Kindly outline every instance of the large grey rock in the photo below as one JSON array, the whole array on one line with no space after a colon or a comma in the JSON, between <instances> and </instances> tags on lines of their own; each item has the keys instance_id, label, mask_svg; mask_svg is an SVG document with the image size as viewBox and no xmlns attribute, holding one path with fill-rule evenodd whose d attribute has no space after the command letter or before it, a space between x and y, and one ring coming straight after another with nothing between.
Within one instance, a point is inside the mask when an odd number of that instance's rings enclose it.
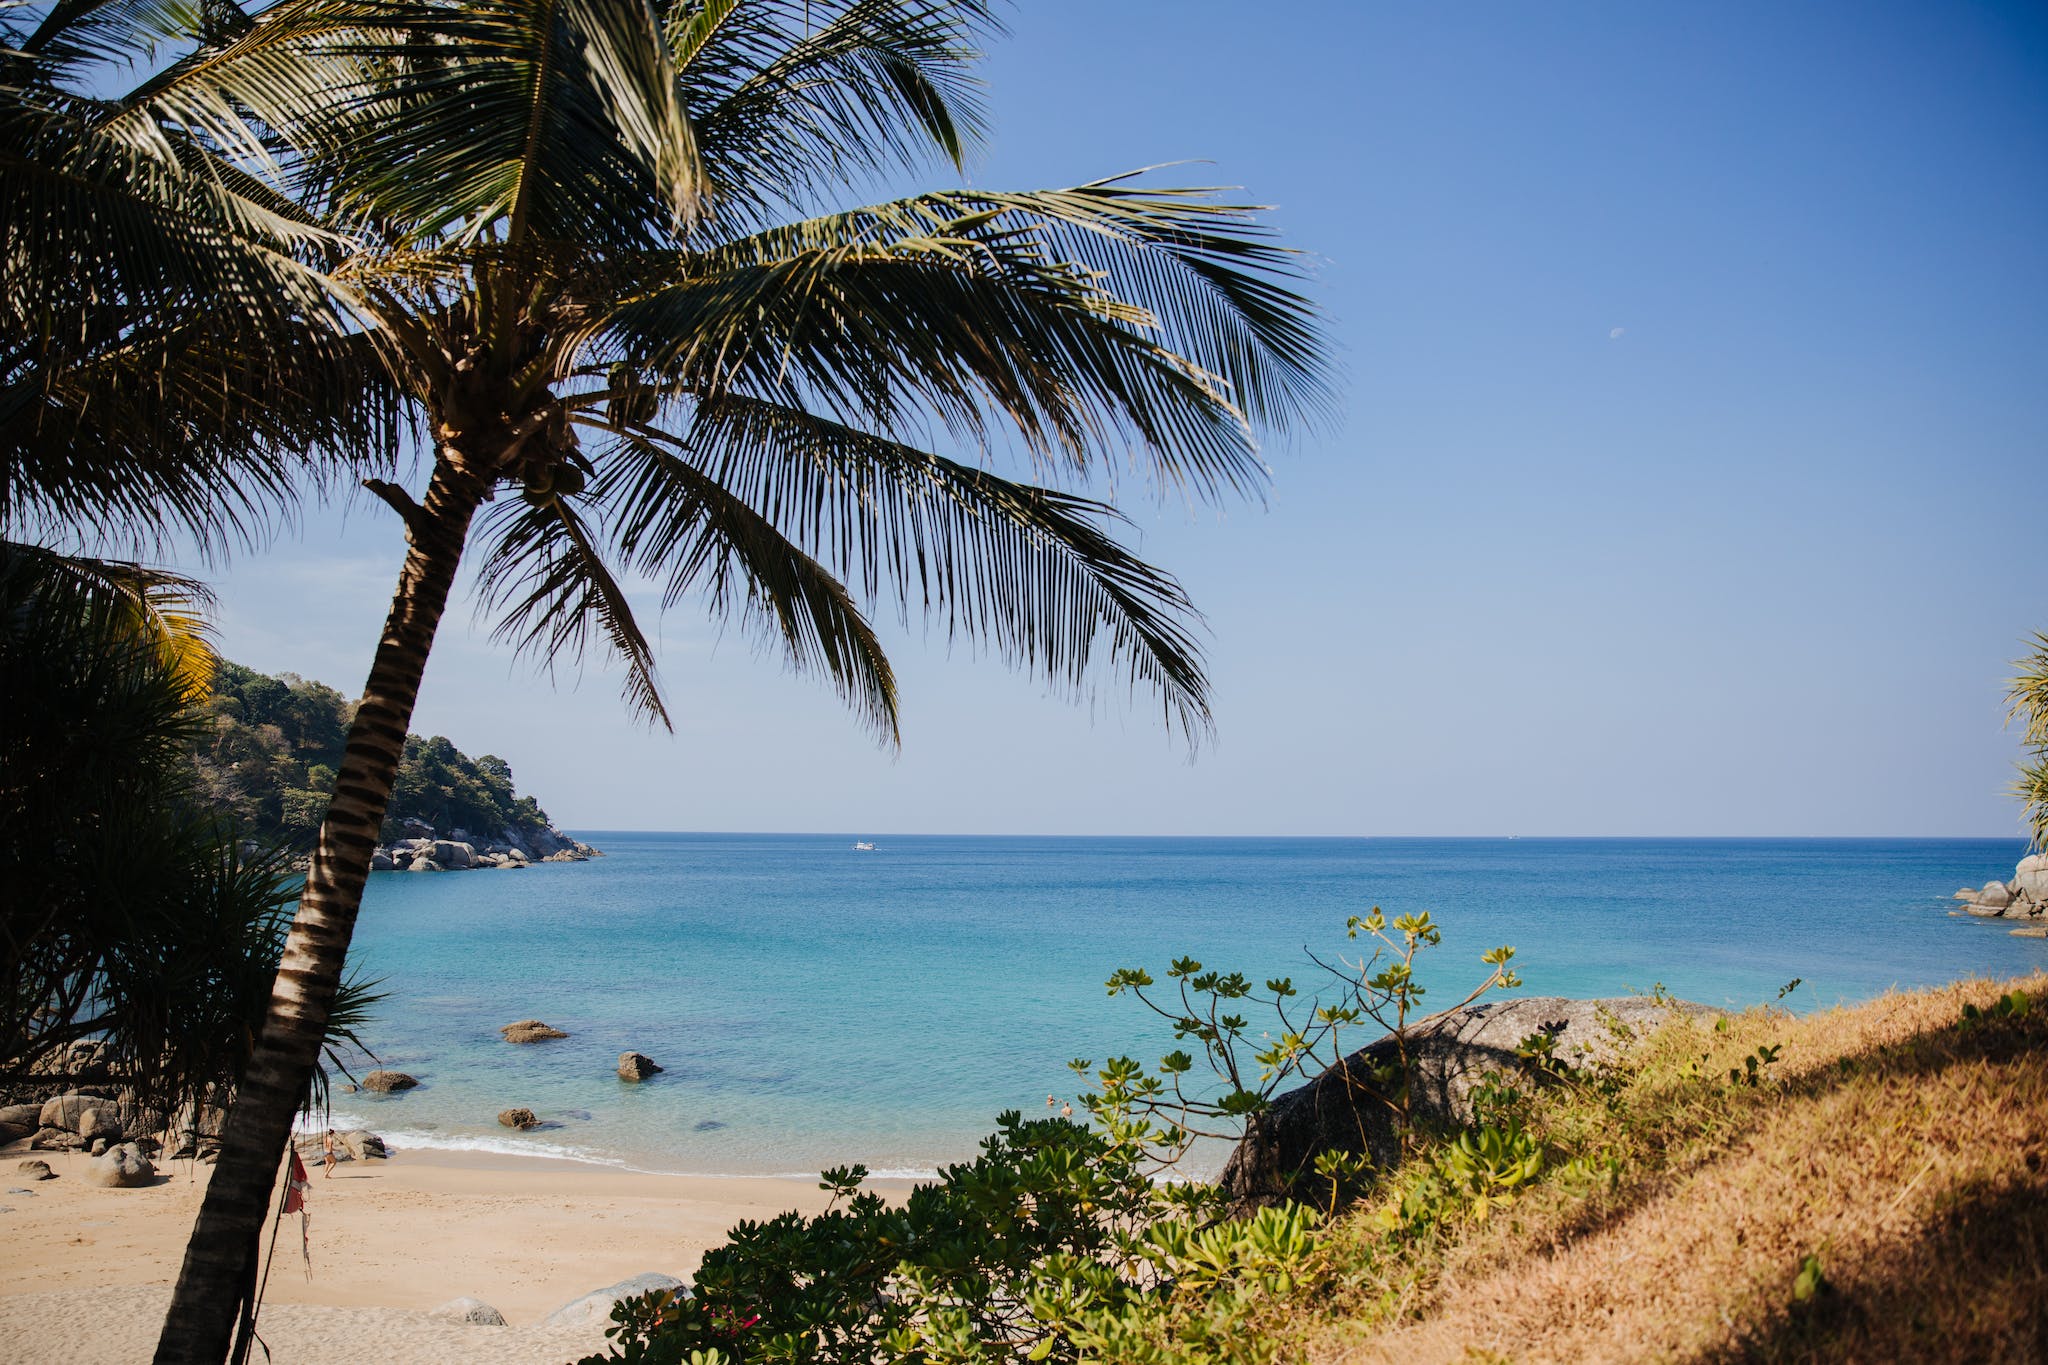
<instances>
[{"instance_id":1,"label":"large grey rock","mask_svg":"<svg viewBox=\"0 0 2048 1365\"><path fill-rule=\"evenodd\" d=\"M102 1139L113 1140L123 1136L123 1127L119 1110L111 1106L83 1109L78 1116L76 1130L81 1139L89 1143Z\"/></svg>"},{"instance_id":2,"label":"large grey rock","mask_svg":"<svg viewBox=\"0 0 2048 1365\"><path fill-rule=\"evenodd\" d=\"M547 1040L565 1038L571 1035L536 1019L525 1019L502 1027L500 1031L507 1042L518 1044L529 1044Z\"/></svg>"},{"instance_id":3,"label":"large grey rock","mask_svg":"<svg viewBox=\"0 0 2048 1365\"><path fill-rule=\"evenodd\" d=\"M378 1069L367 1073L362 1079L363 1090L381 1093L389 1093L407 1090L418 1085L417 1079L406 1073L393 1070Z\"/></svg>"},{"instance_id":4,"label":"large grey rock","mask_svg":"<svg viewBox=\"0 0 2048 1365\"><path fill-rule=\"evenodd\" d=\"M469 843L450 840L439 840L433 844L432 859L444 868L454 870L469 869L475 861L475 850Z\"/></svg>"},{"instance_id":5,"label":"large grey rock","mask_svg":"<svg viewBox=\"0 0 2048 1365\"><path fill-rule=\"evenodd\" d=\"M304 1133L294 1139L294 1147L309 1166L325 1162L325 1134L320 1132ZM337 1134L335 1152L337 1163L355 1160L354 1156L339 1139Z\"/></svg>"},{"instance_id":6,"label":"large grey rock","mask_svg":"<svg viewBox=\"0 0 2048 1365\"><path fill-rule=\"evenodd\" d=\"M0 1108L0 1146L32 1135L41 1125L40 1120L41 1105L37 1104L18 1104Z\"/></svg>"},{"instance_id":7,"label":"large grey rock","mask_svg":"<svg viewBox=\"0 0 2048 1365\"><path fill-rule=\"evenodd\" d=\"M442 866L430 857L416 857L405 870L412 872L436 872L444 870Z\"/></svg>"},{"instance_id":8,"label":"large grey rock","mask_svg":"<svg viewBox=\"0 0 2048 1365\"><path fill-rule=\"evenodd\" d=\"M2025 894L2037 904L2048 905L2048 854L2036 854L2023 859L2017 866L2010 886L2013 891Z\"/></svg>"},{"instance_id":9,"label":"large grey rock","mask_svg":"<svg viewBox=\"0 0 2048 1365\"><path fill-rule=\"evenodd\" d=\"M2012 891L2003 883L1997 880L1987 881L1972 903L2002 911L2012 900Z\"/></svg>"},{"instance_id":10,"label":"large grey rock","mask_svg":"<svg viewBox=\"0 0 2048 1365\"><path fill-rule=\"evenodd\" d=\"M380 1136L367 1130L350 1130L339 1135L341 1145L357 1160L381 1160L389 1157L386 1145Z\"/></svg>"},{"instance_id":11,"label":"large grey rock","mask_svg":"<svg viewBox=\"0 0 2048 1365\"><path fill-rule=\"evenodd\" d=\"M690 1292L685 1282L669 1275L649 1272L639 1275L583 1296L564 1305L544 1319L540 1325L546 1328L597 1328L609 1323L613 1307L622 1300L661 1290L679 1290L687 1297Z\"/></svg>"},{"instance_id":12,"label":"large grey rock","mask_svg":"<svg viewBox=\"0 0 2048 1365\"><path fill-rule=\"evenodd\" d=\"M85 1178L91 1184L113 1188L138 1187L153 1183L157 1172L149 1159L134 1144L122 1144L109 1148L106 1152L87 1163Z\"/></svg>"},{"instance_id":13,"label":"large grey rock","mask_svg":"<svg viewBox=\"0 0 2048 1365\"><path fill-rule=\"evenodd\" d=\"M395 866L395 861L391 852L385 849L379 848L372 853L371 871L393 871Z\"/></svg>"},{"instance_id":14,"label":"large grey rock","mask_svg":"<svg viewBox=\"0 0 2048 1365\"><path fill-rule=\"evenodd\" d=\"M632 1051L620 1054L617 1066L617 1072L622 1081L639 1082L654 1074L661 1073L664 1069L644 1054Z\"/></svg>"},{"instance_id":15,"label":"large grey rock","mask_svg":"<svg viewBox=\"0 0 2048 1365\"><path fill-rule=\"evenodd\" d=\"M1538 997L1477 1003L1410 1026L1407 1046L1412 1074L1412 1109L1418 1126L1449 1130L1472 1121L1471 1094L1487 1071L1515 1072L1517 1045L1533 1034L1546 1031L1555 1037L1554 1057L1576 1066L1615 1058L1633 1041L1655 1030L1676 1014L1712 1014L1706 1006L1633 997L1597 1000ZM1371 1078L1376 1069L1398 1061L1398 1045L1390 1035L1360 1049L1306 1084L1277 1097L1267 1111L1252 1120L1219 1179L1240 1214L1293 1197L1309 1203L1324 1202L1325 1191L1315 1191L1314 1160L1322 1151L1364 1152L1383 1170L1397 1162L1401 1143L1394 1110Z\"/></svg>"},{"instance_id":16,"label":"large grey rock","mask_svg":"<svg viewBox=\"0 0 2048 1365\"><path fill-rule=\"evenodd\" d=\"M484 1301L471 1297L464 1296L449 1301L431 1310L428 1315L434 1318L474 1325L497 1326L507 1326L506 1320L500 1312Z\"/></svg>"},{"instance_id":17,"label":"large grey rock","mask_svg":"<svg viewBox=\"0 0 2048 1365\"><path fill-rule=\"evenodd\" d=\"M81 1116L103 1103L103 1098L70 1091L51 1097L44 1101L39 1112L39 1126L46 1128L60 1128L76 1134Z\"/></svg>"}]
</instances>

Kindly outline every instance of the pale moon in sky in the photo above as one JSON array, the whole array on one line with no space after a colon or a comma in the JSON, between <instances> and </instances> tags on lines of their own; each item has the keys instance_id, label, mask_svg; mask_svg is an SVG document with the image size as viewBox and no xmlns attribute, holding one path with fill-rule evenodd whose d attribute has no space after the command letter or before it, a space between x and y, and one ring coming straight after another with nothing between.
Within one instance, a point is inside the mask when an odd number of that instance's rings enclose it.
<instances>
[{"instance_id":1,"label":"pale moon in sky","mask_svg":"<svg viewBox=\"0 0 2048 1365\"><path fill-rule=\"evenodd\" d=\"M1623 336L1626 328L1618 326L1612 328L1608 334L1610 339L1618 339Z\"/></svg>"}]
</instances>

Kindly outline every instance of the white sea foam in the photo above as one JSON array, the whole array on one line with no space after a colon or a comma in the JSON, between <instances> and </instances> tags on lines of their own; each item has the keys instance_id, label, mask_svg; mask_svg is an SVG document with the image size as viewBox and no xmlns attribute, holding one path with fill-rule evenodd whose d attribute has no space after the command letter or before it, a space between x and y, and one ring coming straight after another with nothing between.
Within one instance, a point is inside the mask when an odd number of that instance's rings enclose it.
<instances>
[{"instance_id":1,"label":"white sea foam","mask_svg":"<svg viewBox=\"0 0 2048 1365\"><path fill-rule=\"evenodd\" d=\"M329 1126L341 1132L361 1128L376 1132L394 1152L408 1149L465 1152L578 1162L636 1174L687 1176L695 1178L817 1180L817 1171L767 1172L704 1171L636 1164L633 1160L573 1144L552 1141L544 1137L442 1132L435 1130L384 1127L371 1117L334 1109L326 1118L301 1116L295 1121L295 1132L316 1133ZM939 1177L935 1167L879 1167L870 1169L870 1179L926 1181Z\"/></svg>"}]
</instances>

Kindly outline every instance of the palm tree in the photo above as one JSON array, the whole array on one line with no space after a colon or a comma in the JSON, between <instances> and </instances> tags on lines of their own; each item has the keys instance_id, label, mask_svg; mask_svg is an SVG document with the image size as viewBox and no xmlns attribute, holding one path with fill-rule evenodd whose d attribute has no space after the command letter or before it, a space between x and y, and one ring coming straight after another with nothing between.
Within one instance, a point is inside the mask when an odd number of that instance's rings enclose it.
<instances>
[{"instance_id":1,"label":"palm tree","mask_svg":"<svg viewBox=\"0 0 2048 1365\"><path fill-rule=\"evenodd\" d=\"M598 644L623 658L629 703L661 723L667 719L649 647L616 576L621 567L659 579L665 608L690 597L763 633L796 668L821 670L886 743L896 739L896 686L863 604L892 601L1072 691L1090 687L1103 664L1157 695L1168 723L1194 739L1210 722L1190 605L1176 582L1117 543L1113 507L1079 490L1000 477L986 462L1013 449L1040 474L1081 486L1112 473L1114 455L1162 489L1200 500L1259 487L1255 433L1311 414L1327 394L1315 317L1291 286L1299 262L1252 215L1204 190L1146 189L1127 178L1021 193L954 188L821 213L820 203L936 156L958 168L980 135L971 43L992 21L979 0L680 0L658 5L587 0L287 0L165 77L230 85L290 158L293 191L349 249L327 267L425 428L431 469L419 497L381 477L366 484L404 519L409 545L277 978L269 1019L239 1092L158 1349L158 1361L220 1360L241 1317L245 1348L257 1233L350 940L372 852L433 638L472 535L482 538L481 586L514 644L553 659Z\"/></svg>"},{"instance_id":2,"label":"palm tree","mask_svg":"<svg viewBox=\"0 0 2048 1365\"><path fill-rule=\"evenodd\" d=\"M198 62L173 62L173 55L218 44L252 27L232 5L158 6L115 0L68 0L0 15L0 531L13 538L146 548L178 534L211 551L261 535L307 478L396 461L399 406L358 317L321 268L339 257L342 240L282 192L268 139L245 116L251 105ZM109 95L138 68L141 84Z\"/></svg>"}]
</instances>

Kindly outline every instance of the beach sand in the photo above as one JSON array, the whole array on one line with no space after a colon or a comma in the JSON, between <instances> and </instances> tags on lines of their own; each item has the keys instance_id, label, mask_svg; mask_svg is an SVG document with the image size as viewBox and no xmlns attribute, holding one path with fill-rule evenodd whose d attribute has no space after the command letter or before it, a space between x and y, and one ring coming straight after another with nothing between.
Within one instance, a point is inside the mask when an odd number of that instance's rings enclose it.
<instances>
[{"instance_id":1,"label":"beach sand","mask_svg":"<svg viewBox=\"0 0 2048 1365\"><path fill-rule=\"evenodd\" d=\"M575 1298L646 1271L690 1279L702 1254L736 1222L825 1206L815 1180L650 1175L566 1161L404 1150L385 1161L342 1163L330 1180L311 1170L311 1278L299 1253L297 1215L286 1217L259 1327L275 1365L566 1362L603 1347L602 1331L541 1330L539 1320ZM155 1187L110 1190L85 1183L83 1155L19 1151L17 1143L0 1162L0 1358L22 1365L148 1361L210 1166L173 1162ZM510 1325L504 1329L459 1325L428 1318L424 1312L461 1295L496 1306ZM36 1182L19 1177L16 1163L30 1156L47 1160L59 1179ZM908 1184L879 1181L878 1193L900 1195Z\"/></svg>"}]
</instances>

